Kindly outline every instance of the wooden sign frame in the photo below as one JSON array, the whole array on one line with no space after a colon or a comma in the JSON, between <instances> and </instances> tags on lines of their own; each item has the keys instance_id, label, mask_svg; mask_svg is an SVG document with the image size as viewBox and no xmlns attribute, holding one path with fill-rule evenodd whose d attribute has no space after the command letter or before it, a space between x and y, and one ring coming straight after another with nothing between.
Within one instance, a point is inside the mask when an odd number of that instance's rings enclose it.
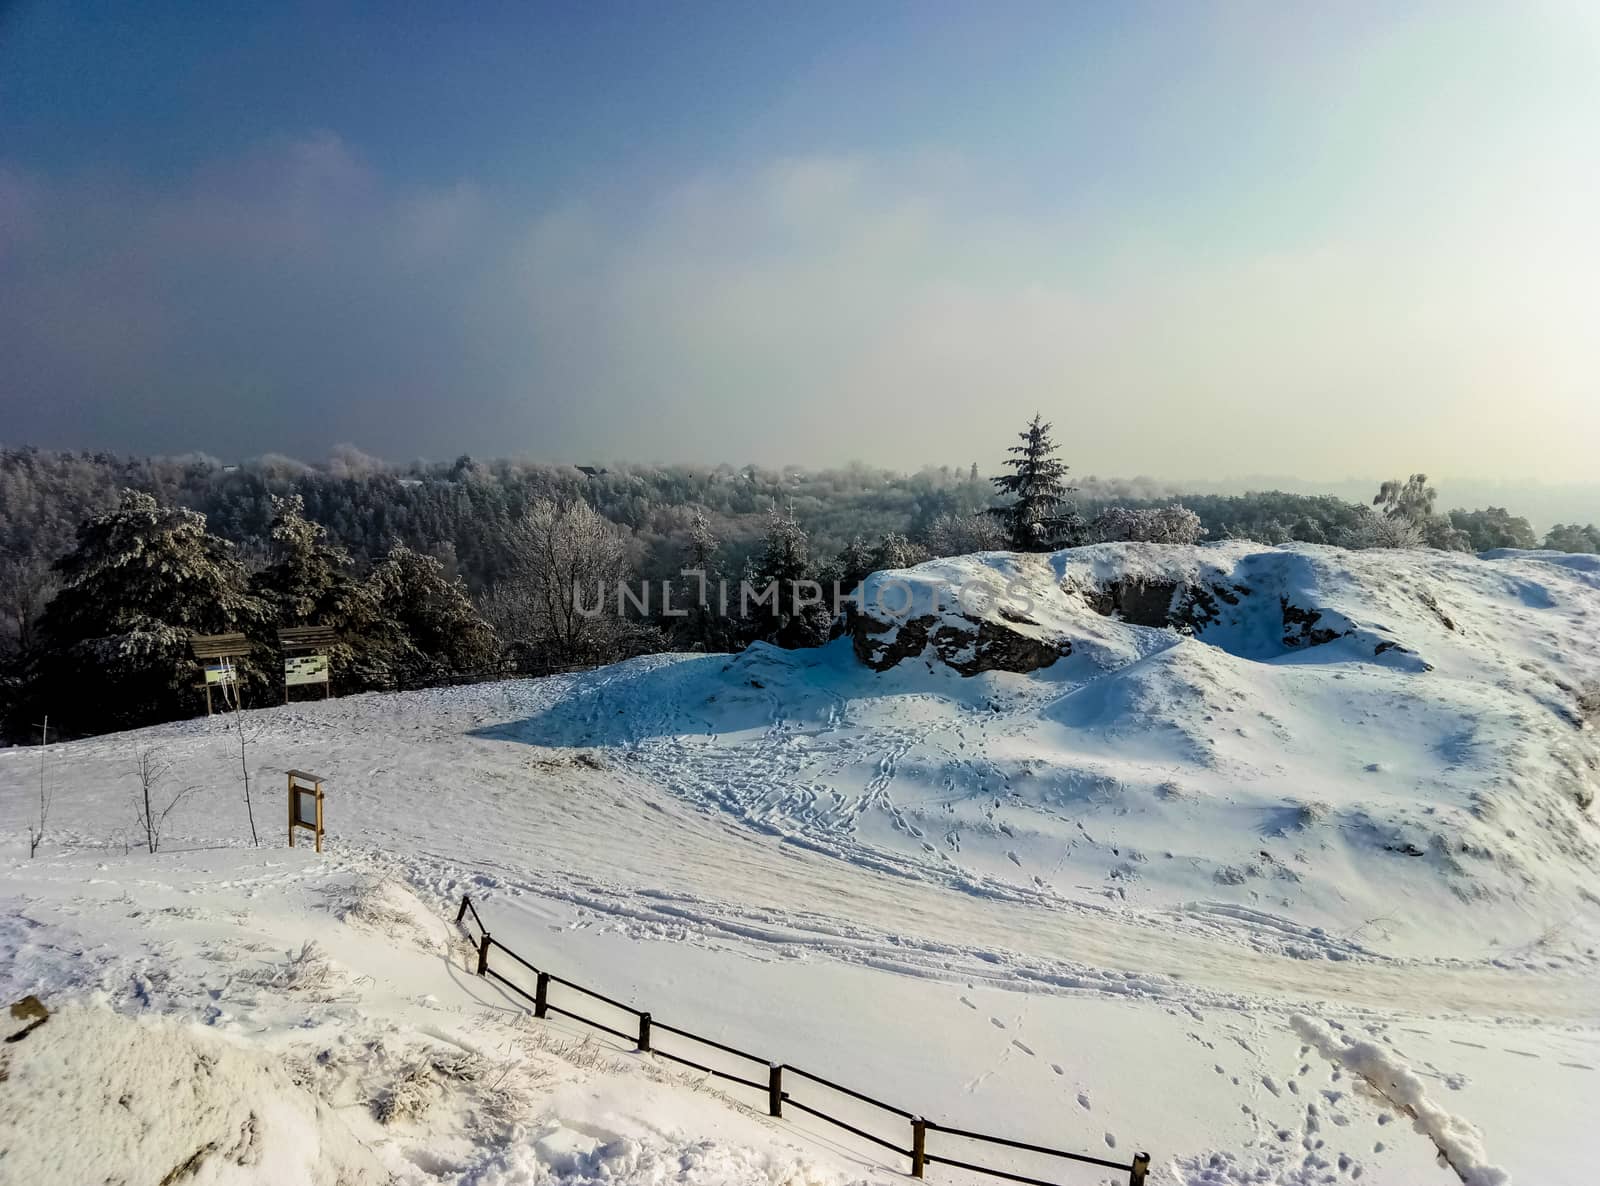
<instances>
[{"instance_id":1,"label":"wooden sign frame","mask_svg":"<svg viewBox=\"0 0 1600 1186\"><path fill-rule=\"evenodd\" d=\"M190 635L190 648L194 657L202 666L202 682L196 686L205 690L208 717L213 714L212 688L220 685L224 682L233 684L237 691L238 667L233 661L247 656L250 652L250 645L246 635L239 633L216 635ZM208 669L217 665L231 673L225 680L213 681Z\"/></svg>"},{"instance_id":2,"label":"wooden sign frame","mask_svg":"<svg viewBox=\"0 0 1600 1186\"><path fill-rule=\"evenodd\" d=\"M331 698L331 649L338 639L334 627L320 626L280 627L278 633L281 648L285 655L284 672L284 704L289 703L291 686L313 686L320 682L324 687L324 698ZM309 655L321 656L324 668L323 679L290 684L290 670L296 660Z\"/></svg>"},{"instance_id":3,"label":"wooden sign frame","mask_svg":"<svg viewBox=\"0 0 1600 1186\"><path fill-rule=\"evenodd\" d=\"M323 804L324 800L323 777L298 770L288 770L288 835L289 847L295 847L295 828L302 828L313 832L315 839L315 851L321 853L324 830ZM310 808L310 812L298 810L302 808Z\"/></svg>"}]
</instances>

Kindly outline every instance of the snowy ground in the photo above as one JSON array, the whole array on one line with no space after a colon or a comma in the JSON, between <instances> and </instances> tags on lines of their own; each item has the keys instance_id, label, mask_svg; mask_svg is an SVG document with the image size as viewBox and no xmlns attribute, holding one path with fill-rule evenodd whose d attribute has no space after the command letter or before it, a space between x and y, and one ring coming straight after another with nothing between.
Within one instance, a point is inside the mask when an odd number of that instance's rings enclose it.
<instances>
[{"instance_id":1,"label":"snowy ground","mask_svg":"<svg viewBox=\"0 0 1600 1186\"><path fill-rule=\"evenodd\" d=\"M419 1182L894 1181L902 1168L844 1135L736 1110L631 1053L562 1048L579 1030L523 1024L507 998L472 975L443 918L469 889L497 939L551 969L651 1010L656 1018L808 1068L947 1123L1117 1157L1148 1148L1160 1183L1582 1182L1600 1147L1586 1114L1600 1090L1600 977L1596 973L1595 733L1576 719L1574 691L1600 673L1600 574L1577 558L1364 554L1229 545L1195 550L1104 547L1044 558L964 560L1030 583L1045 622L1073 640L1073 655L1038 674L960 677L930 658L872 674L843 641L814 652L652 658L577 676L271 708L245 714L265 850L244 848L237 751L218 719L53 747L51 840L31 863L23 841L39 751L0 751L0 801L15 861L2 869L6 995L80 1001L85 1041L136 1050L145 1028L183 1024L184 1041L233 1052L240 1100L275 1073L276 1124L315 1114L330 1156ZM1099 575L1176 569L1224 574L1261 594L1193 639L1100 616L1070 590ZM173 814L167 852L128 852L135 753L155 744L200 791ZM329 853L283 850L283 768L328 777ZM75 1181L14 1168L50 1146L0 1087L0 1181ZM70 1063L73 1026L51 1024L11 1049L11 1084ZM1281 596L1316 605L1344 637L1312 649L1284 648L1273 614ZM386 1112L401 1080L430 1102L420 1115ZM960 578L942 561L912 580ZM449 1074L440 1050L473 1055Z\"/></svg>"}]
</instances>

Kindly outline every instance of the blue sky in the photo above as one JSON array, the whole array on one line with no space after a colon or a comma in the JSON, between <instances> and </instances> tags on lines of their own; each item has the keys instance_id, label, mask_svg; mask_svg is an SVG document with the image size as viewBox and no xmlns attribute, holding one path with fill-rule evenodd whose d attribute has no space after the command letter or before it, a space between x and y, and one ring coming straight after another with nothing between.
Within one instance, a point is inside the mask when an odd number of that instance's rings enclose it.
<instances>
[{"instance_id":1,"label":"blue sky","mask_svg":"<svg viewBox=\"0 0 1600 1186\"><path fill-rule=\"evenodd\" d=\"M1065 427L1079 469L1211 478L1262 471L1332 477L1406 471L1573 481L1589 477L1600 428L1600 232L1600 21L1587 5L933 4L14 4L0 10L0 404L5 441L242 456L277 450L314 457L341 440L393 457L520 453L552 458L913 464L990 459L1036 406Z\"/></svg>"}]
</instances>

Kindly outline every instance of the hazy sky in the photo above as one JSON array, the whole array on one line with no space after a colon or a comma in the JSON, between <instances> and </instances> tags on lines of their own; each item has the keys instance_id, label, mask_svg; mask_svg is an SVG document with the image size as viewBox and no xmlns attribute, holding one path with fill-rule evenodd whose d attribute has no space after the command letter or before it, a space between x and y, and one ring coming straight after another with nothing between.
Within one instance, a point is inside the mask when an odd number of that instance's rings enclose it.
<instances>
[{"instance_id":1,"label":"hazy sky","mask_svg":"<svg viewBox=\"0 0 1600 1186\"><path fill-rule=\"evenodd\" d=\"M827 3L12 3L0 2L0 442L243 456L277 450L315 459L343 440L388 457L525 454L552 459L989 464L1035 407L1053 419L1078 470L1199 477L1270 473L1314 478L1409 472L1562 481L1594 479L1600 436L1600 6L1592 3L1415 4Z\"/></svg>"}]
</instances>

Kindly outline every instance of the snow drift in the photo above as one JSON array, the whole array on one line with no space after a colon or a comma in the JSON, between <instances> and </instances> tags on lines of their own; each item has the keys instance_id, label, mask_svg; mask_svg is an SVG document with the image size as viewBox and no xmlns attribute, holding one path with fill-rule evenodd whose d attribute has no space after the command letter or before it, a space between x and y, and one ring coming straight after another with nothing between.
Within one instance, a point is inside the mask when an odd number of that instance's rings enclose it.
<instances>
[{"instance_id":1,"label":"snow drift","mask_svg":"<svg viewBox=\"0 0 1600 1186\"><path fill-rule=\"evenodd\" d=\"M391 1178L331 1109L288 1078L278 1061L263 1052L244 1049L198 1028L162 1018L128 1018L101 1006L63 1009L20 1042L6 1046L0 1086L0 1178L13 1183L81 1183L107 1181L214 1184L303 1183L307 1186L381 1186Z\"/></svg>"}]
</instances>

